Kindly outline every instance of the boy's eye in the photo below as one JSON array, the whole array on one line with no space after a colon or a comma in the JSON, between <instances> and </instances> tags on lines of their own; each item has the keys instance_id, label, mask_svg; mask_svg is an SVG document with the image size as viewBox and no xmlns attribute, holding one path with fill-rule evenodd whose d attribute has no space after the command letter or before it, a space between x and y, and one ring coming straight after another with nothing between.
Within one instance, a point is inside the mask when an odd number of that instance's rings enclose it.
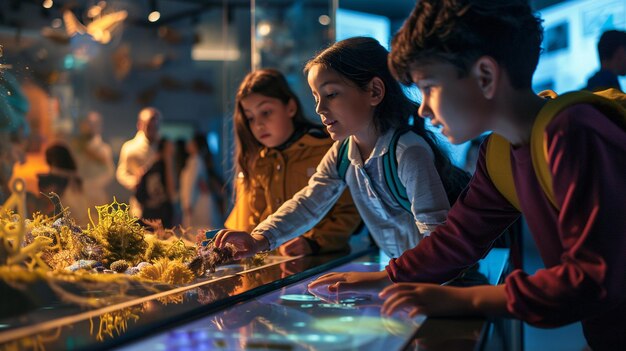
<instances>
[{"instance_id":1,"label":"boy's eye","mask_svg":"<svg viewBox=\"0 0 626 351\"><path fill-rule=\"evenodd\" d=\"M332 98L338 95L336 94L338 93L330 93L325 96L328 98Z\"/></svg>"}]
</instances>

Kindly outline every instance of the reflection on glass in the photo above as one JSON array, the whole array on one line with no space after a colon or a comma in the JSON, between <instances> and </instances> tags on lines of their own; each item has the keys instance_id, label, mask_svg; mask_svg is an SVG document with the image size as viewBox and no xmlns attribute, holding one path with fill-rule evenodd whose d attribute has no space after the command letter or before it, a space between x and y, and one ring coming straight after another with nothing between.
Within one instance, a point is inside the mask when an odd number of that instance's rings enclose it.
<instances>
[{"instance_id":1,"label":"reflection on glass","mask_svg":"<svg viewBox=\"0 0 626 351\"><path fill-rule=\"evenodd\" d=\"M403 315L383 318L380 314L381 302L374 297L356 294L344 296L335 303L329 303L307 292L307 284L318 277L314 277L301 282L237 305L176 329L169 331L138 344L128 346L125 350L166 349L234 350L247 349L283 350L337 350L341 349L366 350L399 349L421 324L423 317L410 319ZM338 271L374 271L383 268L377 264L350 263L340 267Z\"/></svg>"}]
</instances>

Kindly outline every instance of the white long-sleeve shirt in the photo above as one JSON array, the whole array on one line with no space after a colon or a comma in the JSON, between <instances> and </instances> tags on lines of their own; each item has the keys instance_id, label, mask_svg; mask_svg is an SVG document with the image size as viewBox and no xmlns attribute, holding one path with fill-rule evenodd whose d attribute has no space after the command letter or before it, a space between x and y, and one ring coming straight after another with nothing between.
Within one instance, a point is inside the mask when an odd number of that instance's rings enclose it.
<instances>
[{"instance_id":1,"label":"white long-sleeve shirt","mask_svg":"<svg viewBox=\"0 0 626 351\"><path fill-rule=\"evenodd\" d=\"M424 139L414 133L406 133L399 138L396 151L399 179L406 188L411 204L411 214L404 210L397 202L388 188L384 178L383 155L387 153L394 130L390 130L379 138L369 158L364 163L354 139L349 138L348 155L350 163L344 179L340 179L337 169L337 158L341 142L336 142L319 164L315 173L310 179L308 185L287 201L273 214L255 228L252 233L264 235L269 240L271 250L308 230L324 217L348 185L355 204L377 245L390 257L399 257L405 250L415 247L423 236L427 235L438 225L445 221L449 205L445 191L434 165L434 156L430 147Z\"/></svg>"},{"instance_id":2,"label":"white long-sleeve shirt","mask_svg":"<svg viewBox=\"0 0 626 351\"><path fill-rule=\"evenodd\" d=\"M116 175L118 182L128 190L134 191L139 183L144 173L156 160L157 153L155 144L151 145L145 135L142 131L138 131L134 138L124 143L121 149Z\"/></svg>"}]
</instances>

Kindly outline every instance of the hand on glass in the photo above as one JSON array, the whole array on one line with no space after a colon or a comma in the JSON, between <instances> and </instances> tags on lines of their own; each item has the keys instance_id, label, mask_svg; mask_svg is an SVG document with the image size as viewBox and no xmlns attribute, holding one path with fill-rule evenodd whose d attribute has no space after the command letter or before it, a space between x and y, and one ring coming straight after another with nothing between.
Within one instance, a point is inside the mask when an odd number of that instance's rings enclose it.
<instances>
[{"instance_id":1,"label":"hand on glass","mask_svg":"<svg viewBox=\"0 0 626 351\"><path fill-rule=\"evenodd\" d=\"M422 314L433 317L476 315L506 315L506 297L503 285L497 286L480 286L467 288L444 286L435 284L415 283L396 283L384 289L379 295L385 301L381 310L381 314L390 315L398 311L406 311L410 317Z\"/></svg>"},{"instance_id":2,"label":"hand on glass","mask_svg":"<svg viewBox=\"0 0 626 351\"><path fill-rule=\"evenodd\" d=\"M252 256L261 251L269 249L269 243L267 239L261 235L251 235L247 232L225 229L220 231L215 235L214 245L219 248L223 248L226 244L230 244L234 246L236 251L234 257L236 260Z\"/></svg>"},{"instance_id":3,"label":"hand on glass","mask_svg":"<svg viewBox=\"0 0 626 351\"><path fill-rule=\"evenodd\" d=\"M379 272L356 272L328 273L318 278L308 285L309 290L324 290L325 285L327 291L332 293L365 292L369 292L376 294L384 287L392 283L389 279L385 271Z\"/></svg>"},{"instance_id":4,"label":"hand on glass","mask_svg":"<svg viewBox=\"0 0 626 351\"><path fill-rule=\"evenodd\" d=\"M312 254L312 250L307 240L301 237L297 237L288 241L282 245L278 249L279 253L284 256L294 256L307 255Z\"/></svg>"}]
</instances>

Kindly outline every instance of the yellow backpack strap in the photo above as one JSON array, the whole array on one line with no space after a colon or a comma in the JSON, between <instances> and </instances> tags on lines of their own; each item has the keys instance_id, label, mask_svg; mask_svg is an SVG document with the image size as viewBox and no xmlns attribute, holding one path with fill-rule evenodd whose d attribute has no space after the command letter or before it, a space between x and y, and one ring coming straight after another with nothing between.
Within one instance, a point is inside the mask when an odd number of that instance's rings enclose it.
<instances>
[{"instance_id":1,"label":"yellow backpack strap","mask_svg":"<svg viewBox=\"0 0 626 351\"><path fill-rule=\"evenodd\" d=\"M487 140L486 161L487 171L490 178L497 189L514 207L521 211L513 179L510 156L510 145L508 141L498 134L492 133Z\"/></svg>"},{"instance_id":2,"label":"yellow backpack strap","mask_svg":"<svg viewBox=\"0 0 626 351\"><path fill-rule=\"evenodd\" d=\"M547 126L554 117L566 107L576 104L590 104L605 114L609 117L622 116L620 120L615 121L619 123L624 123L626 115L626 95L615 89L609 89L594 93L586 91L579 91L571 92L558 96L551 91L542 92L538 95L552 98L552 100L548 101L540 111L533 125L530 143L531 145L531 156L534 169L539 183L549 200L556 209L560 211L560 207L556 201L554 195L552 177L548 163L548 149L547 142L545 138L545 131Z\"/></svg>"}]
</instances>

